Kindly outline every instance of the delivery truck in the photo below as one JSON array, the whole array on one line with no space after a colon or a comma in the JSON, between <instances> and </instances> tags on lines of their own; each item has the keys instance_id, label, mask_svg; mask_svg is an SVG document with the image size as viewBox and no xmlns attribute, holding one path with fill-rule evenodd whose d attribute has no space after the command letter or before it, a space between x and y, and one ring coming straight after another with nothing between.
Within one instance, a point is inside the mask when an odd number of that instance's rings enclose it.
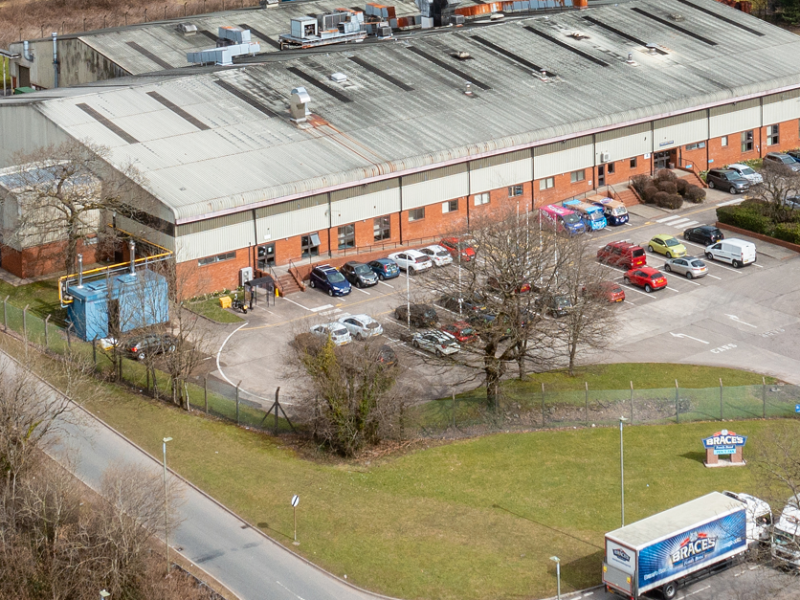
<instances>
[{"instance_id":1,"label":"delivery truck","mask_svg":"<svg viewBox=\"0 0 800 600\"><path fill-rule=\"evenodd\" d=\"M701 497L606 534L605 539L605 558L603 564L603 582L607 590L634 600L651 591L659 592L667 600L675 598L679 587L728 567L734 559L748 550L747 530L748 512L746 503L718 492L713 492Z\"/></svg>"},{"instance_id":2,"label":"delivery truck","mask_svg":"<svg viewBox=\"0 0 800 600\"><path fill-rule=\"evenodd\" d=\"M772 531L771 553L777 564L787 567L800 570L800 493L789 499Z\"/></svg>"}]
</instances>

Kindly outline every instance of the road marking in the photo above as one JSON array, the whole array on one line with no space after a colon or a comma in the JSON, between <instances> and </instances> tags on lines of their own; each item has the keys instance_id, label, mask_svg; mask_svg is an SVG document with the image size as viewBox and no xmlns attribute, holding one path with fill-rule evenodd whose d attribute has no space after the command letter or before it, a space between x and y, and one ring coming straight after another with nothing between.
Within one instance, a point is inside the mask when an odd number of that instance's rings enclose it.
<instances>
[{"instance_id":1,"label":"road marking","mask_svg":"<svg viewBox=\"0 0 800 600\"><path fill-rule=\"evenodd\" d=\"M695 590L689 593L685 593L683 598L693 595L711 588L710 584L708 586Z\"/></svg>"},{"instance_id":2,"label":"road marking","mask_svg":"<svg viewBox=\"0 0 800 600\"><path fill-rule=\"evenodd\" d=\"M727 317L736 322L753 328L757 328L757 326L755 325L750 324L740 320L737 315L726 314Z\"/></svg>"},{"instance_id":3,"label":"road marking","mask_svg":"<svg viewBox=\"0 0 800 600\"><path fill-rule=\"evenodd\" d=\"M710 273L706 276L719 280L721 280L721 278L717 276L711 275Z\"/></svg>"},{"instance_id":4,"label":"road marking","mask_svg":"<svg viewBox=\"0 0 800 600\"><path fill-rule=\"evenodd\" d=\"M235 330L228 335L221 345L217 353L216 358L216 365L217 369L225 380L231 385L237 387L224 373L221 368L220 363L220 355L226 344L232 336L246 325L249 324L246 322L241 325Z\"/></svg>"},{"instance_id":5,"label":"road marking","mask_svg":"<svg viewBox=\"0 0 800 600\"><path fill-rule=\"evenodd\" d=\"M715 206L727 206L737 204L745 201L746 198L742 197L744 198L738 198L720 203L719 203Z\"/></svg>"},{"instance_id":6,"label":"road marking","mask_svg":"<svg viewBox=\"0 0 800 600\"><path fill-rule=\"evenodd\" d=\"M342 312L342 309L336 308L335 309L320 313L320 316L327 317L331 317L329 316L335 315Z\"/></svg>"},{"instance_id":7,"label":"road marking","mask_svg":"<svg viewBox=\"0 0 800 600\"><path fill-rule=\"evenodd\" d=\"M743 274L741 270L729 267L719 264L711 259L706 259L706 264L710 266L714 266L720 268L736 273L741 274Z\"/></svg>"},{"instance_id":8,"label":"road marking","mask_svg":"<svg viewBox=\"0 0 800 600\"><path fill-rule=\"evenodd\" d=\"M679 290L672 288L668 286L666 286L666 289L668 289L674 292L679 293L680 293Z\"/></svg>"},{"instance_id":9,"label":"road marking","mask_svg":"<svg viewBox=\"0 0 800 600\"><path fill-rule=\"evenodd\" d=\"M302 308L308 311L312 311L312 309L310 309L296 302L285 296L284 295L284 300L285 300Z\"/></svg>"},{"instance_id":10,"label":"road marking","mask_svg":"<svg viewBox=\"0 0 800 600\"><path fill-rule=\"evenodd\" d=\"M279 581L276 580L276 583L285 589L293 595L300 600L305 600L305 599L298 595L283 584Z\"/></svg>"},{"instance_id":11,"label":"road marking","mask_svg":"<svg viewBox=\"0 0 800 600\"><path fill-rule=\"evenodd\" d=\"M689 220L679 215L669 215L671 216L664 217L655 221L658 223L667 224L671 224L671 222L676 220L680 221L685 220Z\"/></svg>"},{"instance_id":12,"label":"road marking","mask_svg":"<svg viewBox=\"0 0 800 600\"><path fill-rule=\"evenodd\" d=\"M750 263L754 266L760 268L764 268L763 266L756 263Z\"/></svg>"},{"instance_id":13,"label":"road marking","mask_svg":"<svg viewBox=\"0 0 800 600\"><path fill-rule=\"evenodd\" d=\"M623 283L624 284L619 284L623 287L630 290L641 294L652 299L656 298L650 294L647 293L637 289L631 286L629 286Z\"/></svg>"},{"instance_id":14,"label":"road marking","mask_svg":"<svg viewBox=\"0 0 800 600\"><path fill-rule=\"evenodd\" d=\"M692 221L688 218L682 218L678 220L673 222L667 223L666 224L672 227L674 227L679 228L683 226L686 226Z\"/></svg>"},{"instance_id":15,"label":"road marking","mask_svg":"<svg viewBox=\"0 0 800 600\"><path fill-rule=\"evenodd\" d=\"M709 342L684 334L678 334L671 332L670 331L670 335L677 338L684 338L689 339L705 344L709 344Z\"/></svg>"},{"instance_id":16,"label":"road marking","mask_svg":"<svg viewBox=\"0 0 800 600\"><path fill-rule=\"evenodd\" d=\"M327 304L322 306L311 309L308 309L312 312L317 312L333 308L333 304Z\"/></svg>"},{"instance_id":17,"label":"road marking","mask_svg":"<svg viewBox=\"0 0 800 600\"><path fill-rule=\"evenodd\" d=\"M391 284L386 283L383 281L379 281L379 285L380 284L384 285L393 289L395 289L394 286L390 285Z\"/></svg>"},{"instance_id":18,"label":"road marking","mask_svg":"<svg viewBox=\"0 0 800 600\"><path fill-rule=\"evenodd\" d=\"M681 225L681 229L683 229L693 227L700 224L699 222L695 221L690 221L687 223L685 223Z\"/></svg>"},{"instance_id":19,"label":"road marking","mask_svg":"<svg viewBox=\"0 0 800 600\"><path fill-rule=\"evenodd\" d=\"M355 290L365 294L369 296L370 295L372 295L368 292L366 292L366 291L354 286L350 289L355 289Z\"/></svg>"}]
</instances>

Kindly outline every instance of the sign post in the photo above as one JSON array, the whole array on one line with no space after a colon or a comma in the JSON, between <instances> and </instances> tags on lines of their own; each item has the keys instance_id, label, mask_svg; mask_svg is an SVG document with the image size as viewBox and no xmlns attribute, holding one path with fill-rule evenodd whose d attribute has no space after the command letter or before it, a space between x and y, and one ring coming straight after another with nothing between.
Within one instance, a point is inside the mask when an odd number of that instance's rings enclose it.
<instances>
[{"instance_id":1,"label":"sign post","mask_svg":"<svg viewBox=\"0 0 800 600\"><path fill-rule=\"evenodd\" d=\"M742 466L745 464L742 453L747 440L746 436L739 435L732 431L724 429L715 433L710 437L703 439L703 444L706 450L706 459L704 463L706 467L733 466ZM720 457L729 457L729 460L721 460Z\"/></svg>"},{"instance_id":2,"label":"sign post","mask_svg":"<svg viewBox=\"0 0 800 600\"><path fill-rule=\"evenodd\" d=\"M293 508L294 518L294 538L293 545L299 545L299 542L297 540L297 524L296 509L299 503L299 495L293 495L291 502Z\"/></svg>"}]
</instances>

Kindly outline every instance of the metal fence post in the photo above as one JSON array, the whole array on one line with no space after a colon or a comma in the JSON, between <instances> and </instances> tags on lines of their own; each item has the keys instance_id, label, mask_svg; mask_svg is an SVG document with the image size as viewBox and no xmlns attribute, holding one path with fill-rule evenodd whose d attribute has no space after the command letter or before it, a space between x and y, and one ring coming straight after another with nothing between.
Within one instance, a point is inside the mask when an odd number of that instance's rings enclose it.
<instances>
[{"instance_id":1,"label":"metal fence post","mask_svg":"<svg viewBox=\"0 0 800 600\"><path fill-rule=\"evenodd\" d=\"M44 322L45 344L45 349L49 351L49 340L48 331L49 319L50 319L52 315L48 314Z\"/></svg>"},{"instance_id":2,"label":"metal fence post","mask_svg":"<svg viewBox=\"0 0 800 600\"><path fill-rule=\"evenodd\" d=\"M240 380L239 382L236 386L235 392L236 414L236 420L237 426L239 423L239 400L240 402L239 394L239 390L241 382Z\"/></svg>"},{"instance_id":3,"label":"metal fence post","mask_svg":"<svg viewBox=\"0 0 800 600\"><path fill-rule=\"evenodd\" d=\"M722 378L719 378L719 387L720 409L720 420L724 420L724 398L723 383Z\"/></svg>"},{"instance_id":4,"label":"metal fence post","mask_svg":"<svg viewBox=\"0 0 800 600\"><path fill-rule=\"evenodd\" d=\"M3 321L4 331L8 330L7 322L8 324L7 313L7 302L10 296L11 295L7 295L3 302Z\"/></svg>"},{"instance_id":5,"label":"metal fence post","mask_svg":"<svg viewBox=\"0 0 800 600\"><path fill-rule=\"evenodd\" d=\"M208 414L208 380L207 376L204 376L204 397L205 413Z\"/></svg>"},{"instance_id":6,"label":"metal fence post","mask_svg":"<svg viewBox=\"0 0 800 600\"><path fill-rule=\"evenodd\" d=\"M72 323L70 323L66 329L66 333L67 339L68 349L71 350L71 335Z\"/></svg>"},{"instance_id":7,"label":"metal fence post","mask_svg":"<svg viewBox=\"0 0 800 600\"><path fill-rule=\"evenodd\" d=\"M541 385L542 392L541 397L542 425L542 427L544 427L546 423L545 416L545 385L543 382Z\"/></svg>"},{"instance_id":8,"label":"metal fence post","mask_svg":"<svg viewBox=\"0 0 800 600\"><path fill-rule=\"evenodd\" d=\"M630 417L631 423L629 424L633 425L634 423L634 386L632 381L630 381L630 403L631 419Z\"/></svg>"},{"instance_id":9,"label":"metal fence post","mask_svg":"<svg viewBox=\"0 0 800 600\"><path fill-rule=\"evenodd\" d=\"M587 426L589 420L588 416L589 412L589 389L588 382L585 382L585 410L586 420Z\"/></svg>"},{"instance_id":10,"label":"metal fence post","mask_svg":"<svg viewBox=\"0 0 800 600\"><path fill-rule=\"evenodd\" d=\"M92 345L93 363L96 369L97 363L96 343L96 339L92 339Z\"/></svg>"},{"instance_id":11,"label":"metal fence post","mask_svg":"<svg viewBox=\"0 0 800 600\"><path fill-rule=\"evenodd\" d=\"M456 428L456 397L455 393L452 393L452 424L453 428Z\"/></svg>"},{"instance_id":12,"label":"metal fence post","mask_svg":"<svg viewBox=\"0 0 800 600\"><path fill-rule=\"evenodd\" d=\"M766 382L765 377L762 377L762 417L766 419Z\"/></svg>"},{"instance_id":13,"label":"metal fence post","mask_svg":"<svg viewBox=\"0 0 800 600\"><path fill-rule=\"evenodd\" d=\"M675 381L675 401L676 419L676 423L680 423L679 414L679 386L677 378Z\"/></svg>"},{"instance_id":14,"label":"metal fence post","mask_svg":"<svg viewBox=\"0 0 800 600\"><path fill-rule=\"evenodd\" d=\"M27 311L30 305L26 305L23 311L23 332L24 336L25 352L26 361L27 363L28 347L27 324Z\"/></svg>"}]
</instances>

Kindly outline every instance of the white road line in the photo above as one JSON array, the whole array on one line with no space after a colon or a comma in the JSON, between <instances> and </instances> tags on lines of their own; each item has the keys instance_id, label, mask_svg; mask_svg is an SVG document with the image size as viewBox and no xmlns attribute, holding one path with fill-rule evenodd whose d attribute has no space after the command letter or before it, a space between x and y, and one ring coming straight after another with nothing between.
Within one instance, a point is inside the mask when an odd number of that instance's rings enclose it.
<instances>
[{"instance_id":1,"label":"white road line","mask_svg":"<svg viewBox=\"0 0 800 600\"><path fill-rule=\"evenodd\" d=\"M754 266L760 268L764 268L763 266L756 263L750 263Z\"/></svg>"},{"instance_id":2,"label":"white road line","mask_svg":"<svg viewBox=\"0 0 800 600\"><path fill-rule=\"evenodd\" d=\"M629 286L625 284L619 284L623 287L630 290L641 294L652 299L655 299L652 295L645 292L639 290L631 286Z\"/></svg>"},{"instance_id":3,"label":"white road line","mask_svg":"<svg viewBox=\"0 0 800 600\"><path fill-rule=\"evenodd\" d=\"M309 311L313 311L313 309L310 309L296 302L285 296L284 295L284 300L288 301L304 309Z\"/></svg>"},{"instance_id":4,"label":"white road line","mask_svg":"<svg viewBox=\"0 0 800 600\"><path fill-rule=\"evenodd\" d=\"M308 309L312 312L317 312L333 308L333 304L327 304L322 306L311 309Z\"/></svg>"},{"instance_id":5,"label":"white road line","mask_svg":"<svg viewBox=\"0 0 800 600\"><path fill-rule=\"evenodd\" d=\"M226 344L233 335L237 332L243 327L249 323L245 322L235 330L228 335L221 345L217 353L216 358L216 365L217 369L225 380L231 385L237 387L224 373L221 368L220 363L220 355Z\"/></svg>"},{"instance_id":6,"label":"white road line","mask_svg":"<svg viewBox=\"0 0 800 600\"><path fill-rule=\"evenodd\" d=\"M680 293L679 290L672 288L668 286L666 286L666 289L668 289L674 292L679 293Z\"/></svg>"},{"instance_id":7,"label":"white road line","mask_svg":"<svg viewBox=\"0 0 800 600\"><path fill-rule=\"evenodd\" d=\"M683 229L696 226L697 225L699 225L699 222L695 221L689 221L688 223L684 223L681 227Z\"/></svg>"},{"instance_id":8,"label":"white road line","mask_svg":"<svg viewBox=\"0 0 800 600\"><path fill-rule=\"evenodd\" d=\"M689 279L684 276L683 277L682 281L684 281L687 283L693 284L698 286L702 285L701 284L693 280ZM676 275L678 275L674 273L674 272L672 273Z\"/></svg>"},{"instance_id":9,"label":"white road line","mask_svg":"<svg viewBox=\"0 0 800 600\"><path fill-rule=\"evenodd\" d=\"M716 267L724 269L738 274L742 274L741 270L736 269L719 264L715 262L710 259L706 259L705 261L707 265Z\"/></svg>"},{"instance_id":10,"label":"white road line","mask_svg":"<svg viewBox=\"0 0 800 600\"><path fill-rule=\"evenodd\" d=\"M712 275L709 273L708 272L707 276L718 280L721 280L721 278L717 276Z\"/></svg>"},{"instance_id":11,"label":"white road line","mask_svg":"<svg viewBox=\"0 0 800 600\"><path fill-rule=\"evenodd\" d=\"M668 224L672 224L669 222L676 220L682 220L683 218L679 215L669 215L671 216L664 217L656 220L657 223Z\"/></svg>"},{"instance_id":12,"label":"white road line","mask_svg":"<svg viewBox=\"0 0 800 600\"><path fill-rule=\"evenodd\" d=\"M390 285L391 284L386 283L383 281L379 281L379 285L380 284L384 285L393 289L395 289L394 286Z\"/></svg>"},{"instance_id":13,"label":"white road line","mask_svg":"<svg viewBox=\"0 0 800 600\"><path fill-rule=\"evenodd\" d=\"M665 223L668 225L672 227L676 227L677 228L685 224L690 222L690 218L682 218L678 220L673 222Z\"/></svg>"},{"instance_id":14,"label":"white road line","mask_svg":"<svg viewBox=\"0 0 800 600\"><path fill-rule=\"evenodd\" d=\"M682 243L683 244L685 245L688 244L704 250L706 246L704 246L691 242L687 240L683 240Z\"/></svg>"},{"instance_id":15,"label":"white road line","mask_svg":"<svg viewBox=\"0 0 800 600\"><path fill-rule=\"evenodd\" d=\"M744 198L738 198L731 200L720 203L715 206L727 206L740 203L744 201L746 199Z\"/></svg>"},{"instance_id":16,"label":"white road line","mask_svg":"<svg viewBox=\"0 0 800 600\"><path fill-rule=\"evenodd\" d=\"M695 590L689 593L685 593L683 597L688 597L711 588L710 584L708 586Z\"/></svg>"},{"instance_id":17,"label":"white road line","mask_svg":"<svg viewBox=\"0 0 800 600\"><path fill-rule=\"evenodd\" d=\"M305 599L295 593L279 581L276 580L276 583L285 589L293 595L300 600L304 600Z\"/></svg>"},{"instance_id":18,"label":"white road line","mask_svg":"<svg viewBox=\"0 0 800 600\"><path fill-rule=\"evenodd\" d=\"M357 287L354 286L350 288L358 291L367 295L371 295L370 293Z\"/></svg>"}]
</instances>

